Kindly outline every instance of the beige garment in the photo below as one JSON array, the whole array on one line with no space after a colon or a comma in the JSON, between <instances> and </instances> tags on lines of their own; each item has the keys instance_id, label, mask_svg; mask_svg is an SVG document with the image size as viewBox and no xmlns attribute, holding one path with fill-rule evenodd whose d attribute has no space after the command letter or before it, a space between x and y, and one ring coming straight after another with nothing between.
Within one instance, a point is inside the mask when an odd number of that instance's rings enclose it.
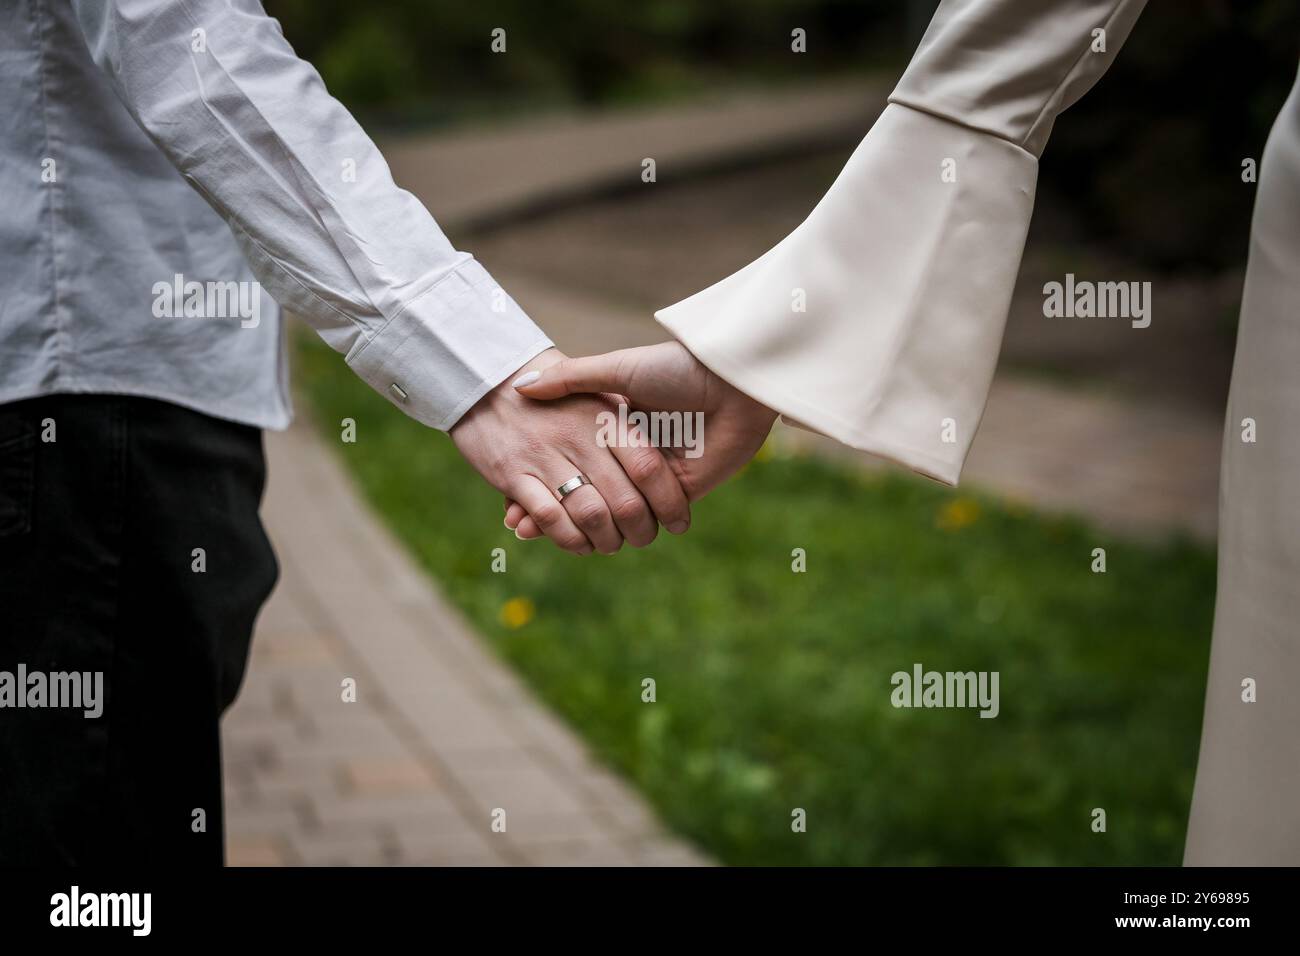
<instances>
[{"instance_id":1,"label":"beige garment","mask_svg":"<svg viewBox=\"0 0 1300 956\"><path fill-rule=\"evenodd\" d=\"M1057 113L1078 99L1107 69L1144 5L1144 0L949 0L942 4L884 112L809 218L775 248L731 277L657 314L659 321L717 373L788 419L955 485L986 402L1031 213L1040 155Z\"/></svg>"},{"instance_id":2,"label":"beige garment","mask_svg":"<svg viewBox=\"0 0 1300 956\"><path fill-rule=\"evenodd\" d=\"M886 109L808 219L767 254L721 282L656 314L660 322L717 374L795 422L955 485L984 409L1032 209L1038 162L1056 116L1085 93L1109 66L1144 6L1144 0L944 0ZM1285 495L1300 483L1300 328L1294 326L1300 289L1294 266L1300 251L1300 106L1293 91L1263 158L1225 448L1220 547L1220 587L1203 745L1187 846L1187 863L1300 863L1300 654L1294 633L1300 618L1300 521ZM1239 421L1250 415L1260 424L1259 442L1241 443ZM1258 702L1241 701L1242 679L1259 681Z\"/></svg>"},{"instance_id":3,"label":"beige garment","mask_svg":"<svg viewBox=\"0 0 1300 956\"><path fill-rule=\"evenodd\" d=\"M1300 75L1271 131L1261 162L1226 425L1220 483L1219 561L1216 612L1200 757L1185 853L1186 865L1300 865L1300 509L1295 498L1300 485L1300 201ZM1243 681L1255 681L1257 701L1245 703ZM1255 442L1243 441L1247 418L1254 422Z\"/></svg>"}]
</instances>

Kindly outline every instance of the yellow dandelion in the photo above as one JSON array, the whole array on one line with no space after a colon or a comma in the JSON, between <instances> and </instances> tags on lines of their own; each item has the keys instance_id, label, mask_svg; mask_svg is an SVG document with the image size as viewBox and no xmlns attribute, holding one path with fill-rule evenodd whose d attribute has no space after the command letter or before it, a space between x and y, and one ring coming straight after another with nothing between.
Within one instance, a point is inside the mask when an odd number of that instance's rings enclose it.
<instances>
[{"instance_id":1,"label":"yellow dandelion","mask_svg":"<svg viewBox=\"0 0 1300 956\"><path fill-rule=\"evenodd\" d=\"M501 623L506 627L513 630L518 629L526 625L534 618L536 610L534 603L527 597L514 597L505 602L502 607L499 616Z\"/></svg>"},{"instance_id":2,"label":"yellow dandelion","mask_svg":"<svg viewBox=\"0 0 1300 956\"><path fill-rule=\"evenodd\" d=\"M972 499L959 497L946 502L940 510L935 523L939 529L947 531L956 531L973 524L979 517L979 504Z\"/></svg>"}]
</instances>

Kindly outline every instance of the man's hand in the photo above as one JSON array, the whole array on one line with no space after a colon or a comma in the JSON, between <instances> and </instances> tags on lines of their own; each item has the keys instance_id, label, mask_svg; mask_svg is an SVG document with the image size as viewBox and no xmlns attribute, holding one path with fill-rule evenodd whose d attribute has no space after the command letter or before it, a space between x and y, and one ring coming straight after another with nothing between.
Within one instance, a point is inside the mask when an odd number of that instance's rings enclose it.
<instances>
[{"instance_id":1,"label":"man's hand","mask_svg":"<svg viewBox=\"0 0 1300 956\"><path fill-rule=\"evenodd\" d=\"M580 393L609 393L626 397L631 407L639 411L704 412L703 455L695 458L686 457L684 448L664 449L683 490L691 501L697 500L740 469L758 451L775 421L776 413L752 399L710 371L678 342L617 351L597 356L563 359L515 380L517 391L533 399L553 400ZM507 499L507 523L522 538L539 537L540 531L527 516L532 512L525 502Z\"/></svg>"},{"instance_id":2,"label":"man's hand","mask_svg":"<svg viewBox=\"0 0 1300 956\"><path fill-rule=\"evenodd\" d=\"M690 518L688 501L665 457L654 447L604 448L597 443L598 414L612 407L606 397L576 396L553 403L541 403L522 397L507 381L483 397L449 432L458 450L490 484L528 511L538 531L553 539L563 549L585 555L594 549L609 554L618 551L624 540L638 548L649 544L657 535L657 520L676 533L686 531ZM542 371L564 360L562 354L551 348L523 367L519 372ZM558 501L556 490L559 485L581 473L592 481Z\"/></svg>"}]
</instances>

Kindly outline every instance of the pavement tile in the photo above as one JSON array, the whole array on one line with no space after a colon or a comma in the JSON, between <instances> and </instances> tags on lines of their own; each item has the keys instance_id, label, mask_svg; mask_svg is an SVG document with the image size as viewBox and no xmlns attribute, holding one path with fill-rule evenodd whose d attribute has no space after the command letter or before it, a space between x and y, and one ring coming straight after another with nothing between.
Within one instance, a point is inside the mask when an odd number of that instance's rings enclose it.
<instances>
[{"instance_id":1,"label":"pavement tile","mask_svg":"<svg viewBox=\"0 0 1300 956\"><path fill-rule=\"evenodd\" d=\"M396 861L398 855L395 842L380 831L366 834L338 835L323 833L308 836L290 835L287 842L298 862L308 866L375 866L390 865Z\"/></svg>"},{"instance_id":2,"label":"pavement tile","mask_svg":"<svg viewBox=\"0 0 1300 956\"><path fill-rule=\"evenodd\" d=\"M457 779L470 794L474 805L483 809L485 814L498 807L506 810L508 814L531 815L556 814L583 814L587 809L580 796L562 776L543 767L526 755L513 766L504 768L462 769L457 772Z\"/></svg>"},{"instance_id":3,"label":"pavement tile","mask_svg":"<svg viewBox=\"0 0 1300 956\"><path fill-rule=\"evenodd\" d=\"M430 791L438 788L438 784L428 767L418 760L407 757L387 758L367 757L354 757L343 764L342 771L348 792L363 796Z\"/></svg>"},{"instance_id":4,"label":"pavement tile","mask_svg":"<svg viewBox=\"0 0 1300 956\"><path fill-rule=\"evenodd\" d=\"M449 794L438 791L389 794L362 796L344 794L314 794L311 804L315 822L324 830L334 830L351 825L385 824L403 831L407 828L443 833L475 829L467 825L461 809Z\"/></svg>"},{"instance_id":5,"label":"pavement tile","mask_svg":"<svg viewBox=\"0 0 1300 956\"><path fill-rule=\"evenodd\" d=\"M268 867L285 866L289 864L289 857L282 839L272 836L247 836L240 834L228 836L226 852L228 867Z\"/></svg>"},{"instance_id":6,"label":"pavement tile","mask_svg":"<svg viewBox=\"0 0 1300 956\"><path fill-rule=\"evenodd\" d=\"M587 866L604 867L608 866L627 867L638 865L637 855L620 845L606 840L592 841L559 840L540 842L523 847L522 851L529 864L540 866Z\"/></svg>"},{"instance_id":7,"label":"pavement tile","mask_svg":"<svg viewBox=\"0 0 1300 956\"><path fill-rule=\"evenodd\" d=\"M406 865L455 866L466 865L497 865L510 860L508 848L500 841L493 841L494 834L485 835L477 831L462 828L418 830L408 826L399 828L397 843L400 851L396 863Z\"/></svg>"}]
</instances>

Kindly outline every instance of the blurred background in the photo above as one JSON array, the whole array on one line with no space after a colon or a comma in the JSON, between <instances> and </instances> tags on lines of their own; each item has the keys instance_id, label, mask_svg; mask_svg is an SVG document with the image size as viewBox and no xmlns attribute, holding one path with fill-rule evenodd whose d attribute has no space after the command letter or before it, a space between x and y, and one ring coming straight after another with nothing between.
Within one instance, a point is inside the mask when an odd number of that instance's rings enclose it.
<instances>
[{"instance_id":1,"label":"blurred background","mask_svg":"<svg viewBox=\"0 0 1300 956\"><path fill-rule=\"evenodd\" d=\"M249 684L226 724L232 863L1174 864L1179 863L1198 740L1213 603L1218 453L1254 193L1241 164L1259 158L1270 124L1295 79L1299 12L1286 0L1154 0L1099 86L1058 120L1042 162L1037 205L995 387L960 490L948 490L783 426L742 476L696 506L692 533L607 560L580 560L518 541L498 524L502 505L442 439L396 413L310 335L294 336L302 427L271 441L272 481L266 513L286 574L260 627ZM868 0L484 0L469 5L425 0L265 0L291 43L379 141L399 183L421 197L457 246L473 252L564 350L578 354L664 339L650 314L736 271L779 241L810 212L872 122L928 23L936 3ZM1002 714L990 721L963 710L894 710L889 676L918 662L930 670L999 670ZM1041 286L1070 272L1081 278L1153 282L1153 324L1044 318ZM369 675L357 707L339 707L338 673ZM493 812L514 808L517 825L492 830ZM806 31L806 53L791 52L792 30ZM641 181L645 157L656 159L656 182ZM339 440L345 419L356 423L356 442Z\"/></svg>"}]
</instances>

